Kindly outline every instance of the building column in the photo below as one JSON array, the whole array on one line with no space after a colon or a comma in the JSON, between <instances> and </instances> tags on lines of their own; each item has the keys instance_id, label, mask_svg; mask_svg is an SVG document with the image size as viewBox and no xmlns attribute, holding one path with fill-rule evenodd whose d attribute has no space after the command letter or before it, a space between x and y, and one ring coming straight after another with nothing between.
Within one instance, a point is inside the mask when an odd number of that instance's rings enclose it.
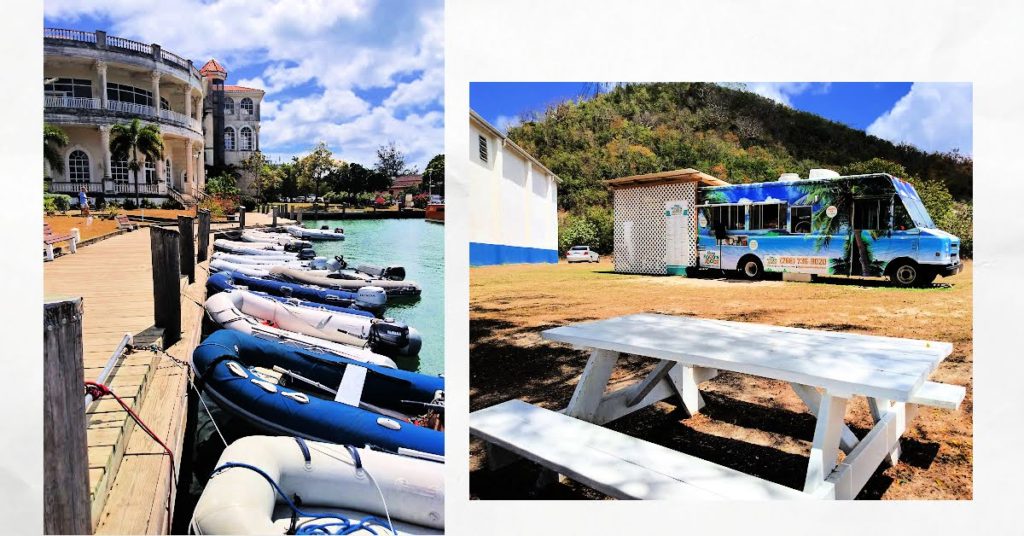
<instances>
[{"instance_id":1,"label":"building column","mask_svg":"<svg viewBox=\"0 0 1024 536\"><path fill-rule=\"evenodd\" d=\"M185 115L192 119L192 95L191 86L188 84L186 84L185 91L185 101L184 105Z\"/></svg>"},{"instance_id":2,"label":"building column","mask_svg":"<svg viewBox=\"0 0 1024 536\"><path fill-rule=\"evenodd\" d=\"M160 85L161 73L157 71L153 71L151 74L153 99L154 115L159 118L161 109L160 104Z\"/></svg>"},{"instance_id":3,"label":"building column","mask_svg":"<svg viewBox=\"0 0 1024 536\"><path fill-rule=\"evenodd\" d=\"M190 189L194 180L194 174L193 167L194 163L193 146L193 141L190 139L186 139L185 142L186 168L185 167L186 175L186 180L189 184Z\"/></svg>"},{"instance_id":4,"label":"building column","mask_svg":"<svg viewBox=\"0 0 1024 536\"><path fill-rule=\"evenodd\" d=\"M101 104L101 108L105 110L107 107L107 64L103 61L98 60L95 64L98 77L99 89Z\"/></svg>"},{"instance_id":5,"label":"building column","mask_svg":"<svg viewBox=\"0 0 1024 536\"><path fill-rule=\"evenodd\" d=\"M111 178L111 160L112 160L110 148L110 127L105 125L99 127L103 157L104 172L102 177L104 180Z\"/></svg>"},{"instance_id":6,"label":"building column","mask_svg":"<svg viewBox=\"0 0 1024 536\"><path fill-rule=\"evenodd\" d=\"M197 159L198 161L196 176L196 181L193 187L193 191L194 195L203 190L205 186L205 150L199 150Z\"/></svg>"}]
</instances>

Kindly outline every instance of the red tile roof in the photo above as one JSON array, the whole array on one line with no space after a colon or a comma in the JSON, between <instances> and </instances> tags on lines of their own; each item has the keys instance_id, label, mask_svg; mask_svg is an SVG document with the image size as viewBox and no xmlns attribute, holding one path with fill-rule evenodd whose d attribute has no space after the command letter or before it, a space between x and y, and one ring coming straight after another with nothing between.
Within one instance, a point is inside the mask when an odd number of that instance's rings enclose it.
<instances>
[{"instance_id":1,"label":"red tile roof","mask_svg":"<svg viewBox=\"0 0 1024 536\"><path fill-rule=\"evenodd\" d=\"M201 74L205 74L209 72L214 72L226 74L227 72L221 64L214 59L210 59L200 70Z\"/></svg>"},{"instance_id":2,"label":"red tile roof","mask_svg":"<svg viewBox=\"0 0 1024 536\"><path fill-rule=\"evenodd\" d=\"M393 179L392 188L406 188L423 183L422 182L422 175L400 175L402 176L397 176Z\"/></svg>"},{"instance_id":3,"label":"red tile roof","mask_svg":"<svg viewBox=\"0 0 1024 536\"><path fill-rule=\"evenodd\" d=\"M254 91L263 92L264 90L258 88L254 88L236 85L225 85L224 88L225 91Z\"/></svg>"}]
</instances>

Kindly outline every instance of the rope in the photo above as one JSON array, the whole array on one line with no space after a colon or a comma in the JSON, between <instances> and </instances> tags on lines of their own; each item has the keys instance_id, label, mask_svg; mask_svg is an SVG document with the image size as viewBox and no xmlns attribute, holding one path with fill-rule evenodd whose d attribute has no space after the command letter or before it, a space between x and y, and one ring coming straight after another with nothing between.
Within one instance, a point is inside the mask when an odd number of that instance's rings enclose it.
<instances>
[{"instance_id":1,"label":"rope","mask_svg":"<svg viewBox=\"0 0 1024 536\"><path fill-rule=\"evenodd\" d=\"M367 516L354 523L347 519L331 513L307 512L301 509L284 493L279 484L263 470L250 464L235 462L226 462L215 469L211 475L211 479L227 469L234 468L243 468L254 472L264 478L292 511L300 516L313 518L299 525L296 534L302 535L327 534L348 535L364 529L374 535L379 534L372 529L370 525L377 525L389 529L392 534L397 534L389 520L385 521L375 516ZM327 519L338 520L330 523L313 523L313 522ZM330 532L331 527L340 527L340 531Z\"/></svg>"},{"instance_id":2,"label":"rope","mask_svg":"<svg viewBox=\"0 0 1024 536\"><path fill-rule=\"evenodd\" d=\"M91 395L95 401L106 395L110 395L144 432L164 449L169 458L170 477L167 502L167 533L171 534L172 525L171 506L177 483L177 475L173 452L146 424L137 413L106 385L91 381L85 381L86 394Z\"/></svg>"},{"instance_id":3,"label":"rope","mask_svg":"<svg viewBox=\"0 0 1024 536\"><path fill-rule=\"evenodd\" d=\"M197 397L215 430L226 448L228 443L212 415L212 413L202 396L199 389L193 379L191 373L192 369L186 361L177 358L153 344L148 347L148 349L169 359L175 364L186 371L186 377L190 386L195 392Z\"/></svg>"}]
</instances>

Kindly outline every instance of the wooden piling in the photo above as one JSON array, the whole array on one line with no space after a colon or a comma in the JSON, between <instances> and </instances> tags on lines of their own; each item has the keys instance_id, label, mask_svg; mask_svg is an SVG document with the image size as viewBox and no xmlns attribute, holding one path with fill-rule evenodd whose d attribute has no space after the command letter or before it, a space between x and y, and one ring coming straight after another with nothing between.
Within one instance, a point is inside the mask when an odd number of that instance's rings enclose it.
<instances>
[{"instance_id":1,"label":"wooden piling","mask_svg":"<svg viewBox=\"0 0 1024 536\"><path fill-rule=\"evenodd\" d=\"M85 407L82 332L83 300L77 297L44 302L44 512L44 534L92 534Z\"/></svg>"},{"instance_id":2,"label":"wooden piling","mask_svg":"<svg viewBox=\"0 0 1024 536\"><path fill-rule=\"evenodd\" d=\"M272 206L272 227L277 227L278 207L276 206Z\"/></svg>"},{"instance_id":3,"label":"wooden piling","mask_svg":"<svg viewBox=\"0 0 1024 536\"><path fill-rule=\"evenodd\" d=\"M195 283L195 267L196 261L194 235L193 218L186 216L178 216L178 228L180 237L179 246L181 275L187 275L189 284Z\"/></svg>"},{"instance_id":4,"label":"wooden piling","mask_svg":"<svg viewBox=\"0 0 1024 536\"><path fill-rule=\"evenodd\" d=\"M238 212L239 229L245 229L245 222L246 210L244 206L240 206Z\"/></svg>"},{"instance_id":5,"label":"wooden piling","mask_svg":"<svg viewBox=\"0 0 1024 536\"><path fill-rule=\"evenodd\" d=\"M164 329L163 343L165 349L180 339L181 327L181 310L180 261L179 244L180 236L177 230L150 226L154 301L154 325Z\"/></svg>"},{"instance_id":6,"label":"wooden piling","mask_svg":"<svg viewBox=\"0 0 1024 536\"><path fill-rule=\"evenodd\" d=\"M206 260L208 255L210 231L210 211L203 209L198 211L198 234L197 257L196 255L197 262L202 262Z\"/></svg>"}]
</instances>

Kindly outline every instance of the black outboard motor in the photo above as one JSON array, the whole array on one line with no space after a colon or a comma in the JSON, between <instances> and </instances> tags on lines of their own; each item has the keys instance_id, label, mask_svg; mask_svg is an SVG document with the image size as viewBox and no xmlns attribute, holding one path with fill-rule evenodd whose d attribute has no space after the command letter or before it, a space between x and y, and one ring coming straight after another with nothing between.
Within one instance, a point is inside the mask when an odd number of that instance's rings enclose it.
<instances>
[{"instance_id":1,"label":"black outboard motor","mask_svg":"<svg viewBox=\"0 0 1024 536\"><path fill-rule=\"evenodd\" d=\"M356 267L356 271L362 273L366 274L377 279L384 279L396 281L404 281L406 274L404 267L398 266L393 266L383 267L371 265L360 265Z\"/></svg>"},{"instance_id":2,"label":"black outboard motor","mask_svg":"<svg viewBox=\"0 0 1024 536\"><path fill-rule=\"evenodd\" d=\"M311 247L301 249L298 253L298 260L310 260L316 257L315 251Z\"/></svg>"},{"instance_id":3,"label":"black outboard motor","mask_svg":"<svg viewBox=\"0 0 1024 536\"><path fill-rule=\"evenodd\" d=\"M294 241L284 246L285 251L290 252L299 252L303 250L308 248L312 248L312 243L308 241Z\"/></svg>"},{"instance_id":4,"label":"black outboard motor","mask_svg":"<svg viewBox=\"0 0 1024 536\"><path fill-rule=\"evenodd\" d=\"M418 332L410 328L406 324L399 322L382 322L372 323L368 339L372 350L385 355L417 355L423 342Z\"/></svg>"}]
</instances>

